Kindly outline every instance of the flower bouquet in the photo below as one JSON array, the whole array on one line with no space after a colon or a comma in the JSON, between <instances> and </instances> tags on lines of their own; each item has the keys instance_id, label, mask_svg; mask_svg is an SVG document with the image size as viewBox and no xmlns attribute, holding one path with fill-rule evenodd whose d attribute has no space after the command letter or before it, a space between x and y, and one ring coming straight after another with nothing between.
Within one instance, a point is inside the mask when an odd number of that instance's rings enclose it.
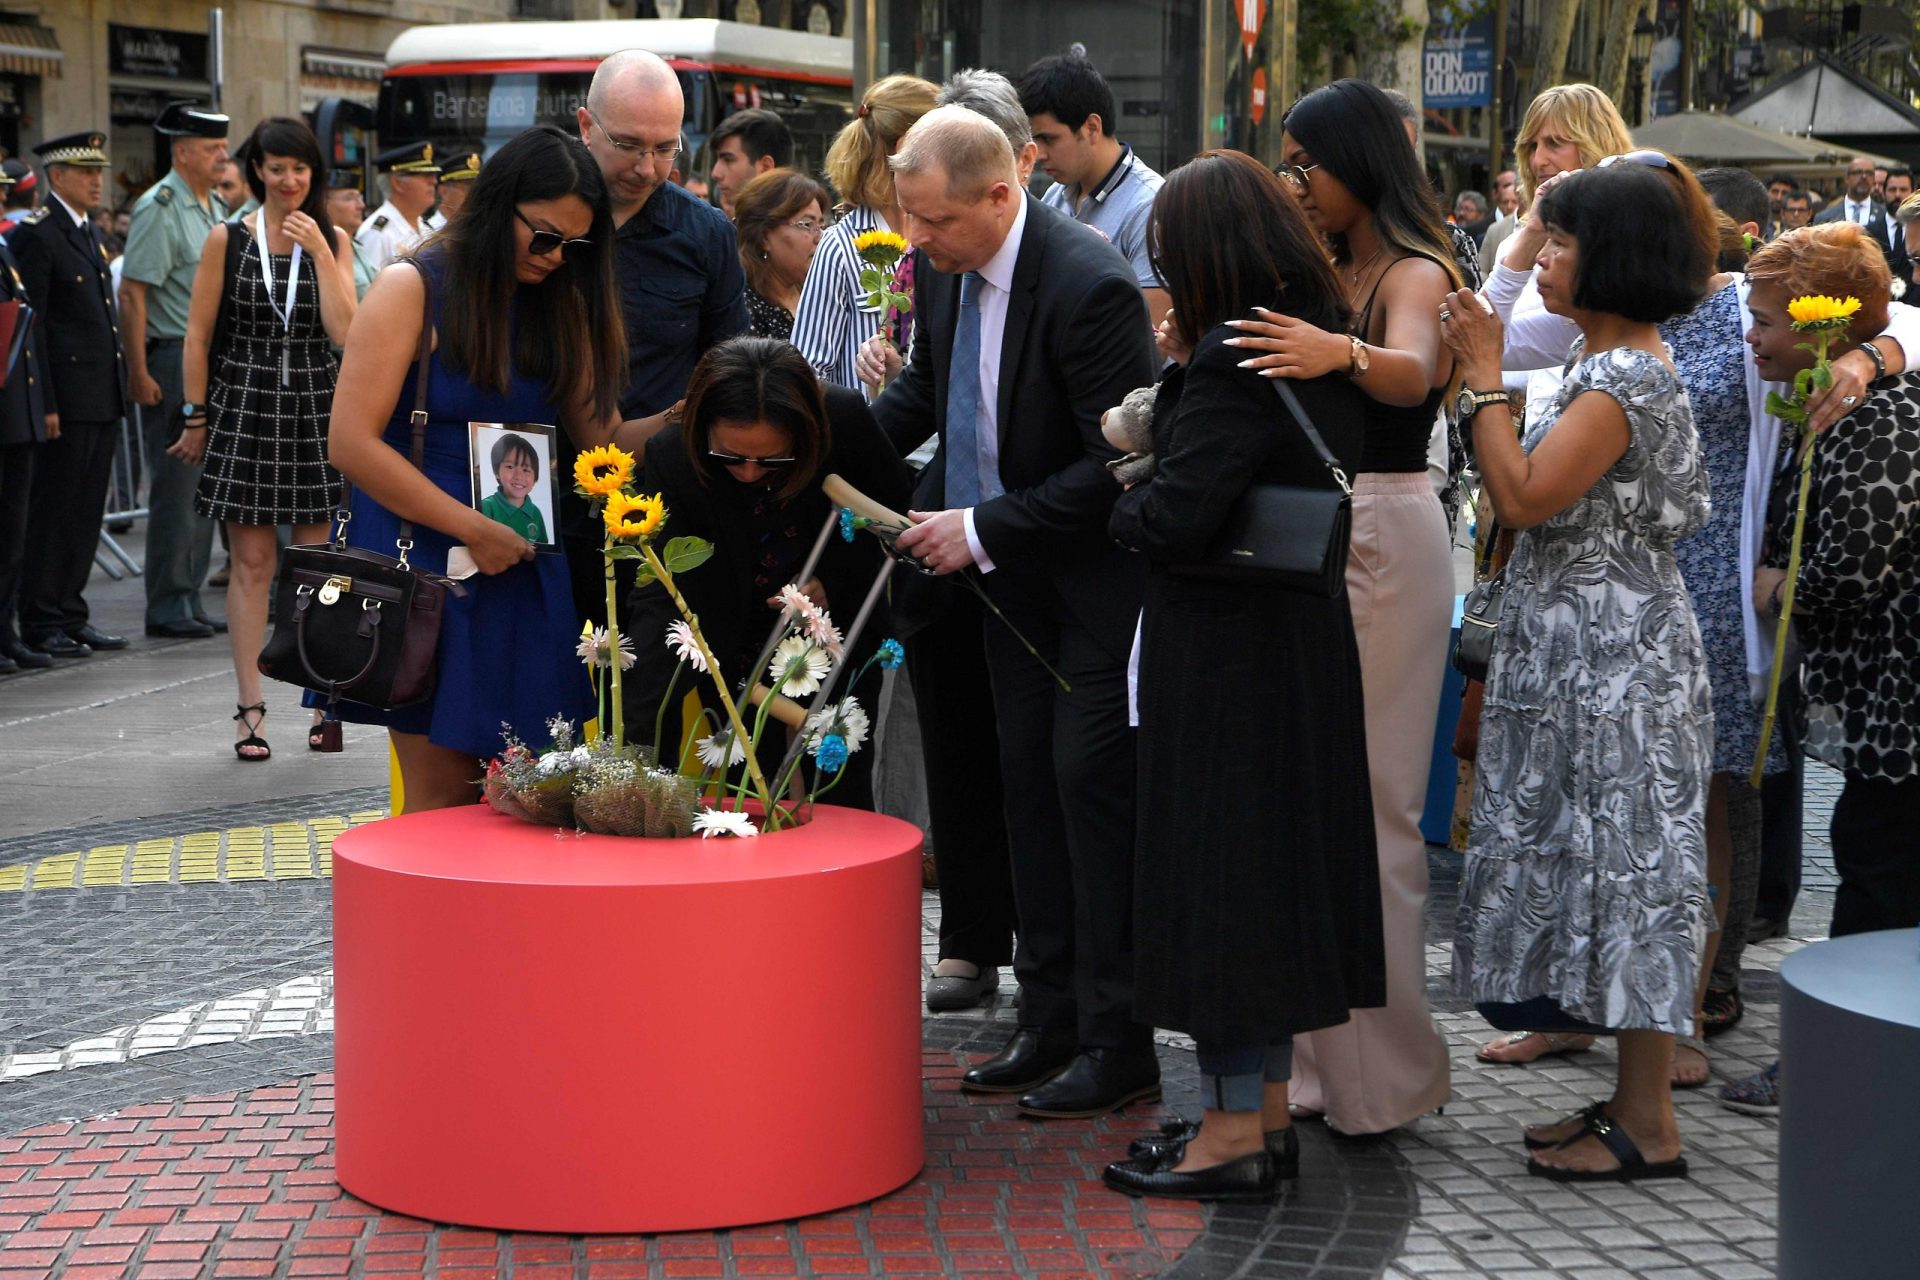
<instances>
[{"instance_id":1,"label":"flower bouquet","mask_svg":"<svg viewBox=\"0 0 1920 1280\"><path fill-rule=\"evenodd\" d=\"M912 272L908 241L896 233L875 229L856 236L853 242L854 250L861 263L859 285L867 294L865 306L882 311L880 337L899 352L906 342L906 323L912 309ZM884 383L868 383L869 396L878 394ZM891 323L896 332L888 332Z\"/></svg>"}]
</instances>

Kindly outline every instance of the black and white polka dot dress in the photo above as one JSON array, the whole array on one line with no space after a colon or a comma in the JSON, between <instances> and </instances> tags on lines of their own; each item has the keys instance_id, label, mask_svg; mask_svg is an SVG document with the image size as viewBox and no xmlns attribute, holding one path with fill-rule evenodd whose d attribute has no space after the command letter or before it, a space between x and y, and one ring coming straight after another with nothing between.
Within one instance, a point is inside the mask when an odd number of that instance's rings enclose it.
<instances>
[{"instance_id":1,"label":"black and white polka dot dress","mask_svg":"<svg viewBox=\"0 0 1920 1280\"><path fill-rule=\"evenodd\" d=\"M294 302L289 325L272 309L262 279L260 245L248 227L229 221L228 234L245 238L238 270L222 302L227 328L224 352L214 353L209 373L208 444L195 507L200 513L224 522L259 525L320 524L330 519L339 495L340 477L327 462L326 435L338 368L322 324L315 262L303 252L295 282ZM290 255L269 255L275 298L284 308Z\"/></svg>"}]
</instances>

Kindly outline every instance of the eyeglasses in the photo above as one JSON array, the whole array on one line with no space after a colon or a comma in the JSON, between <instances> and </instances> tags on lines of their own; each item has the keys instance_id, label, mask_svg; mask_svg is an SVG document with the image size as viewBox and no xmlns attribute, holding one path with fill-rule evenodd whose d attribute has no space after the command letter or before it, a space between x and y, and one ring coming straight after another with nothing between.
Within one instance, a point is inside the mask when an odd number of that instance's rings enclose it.
<instances>
[{"instance_id":1,"label":"eyeglasses","mask_svg":"<svg viewBox=\"0 0 1920 1280\"><path fill-rule=\"evenodd\" d=\"M708 457L726 467L733 467L754 464L766 469L773 469L794 464L798 460L793 456L759 457L742 456L709 448Z\"/></svg>"},{"instance_id":2,"label":"eyeglasses","mask_svg":"<svg viewBox=\"0 0 1920 1280\"><path fill-rule=\"evenodd\" d=\"M1309 183L1309 173L1321 166L1317 161L1314 165L1302 166L1295 164L1284 164L1275 169L1275 173L1296 188L1305 189Z\"/></svg>"},{"instance_id":3,"label":"eyeglasses","mask_svg":"<svg viewBox=\"0 0 1920 1280\"><path fill-rule=\"evenodd\" d=\"M631 156L645 153L654 162L660 164L671 164L681 155L681 146L677 138L674 142L651 146L616 138L609 132L592 111L588 109L589 118L605 139L618 153Z\"/></svg>"},{"instance_id":4,"label":"eyeglasses","mask_svg":"<svg viewBox=\"0 0 1920 1280\"><path fill-rule=\"evenodd\" d=\"M586 238L568 238L557 232L536 227L516 208L515 215L530 230L529 251L535 257L543 257L553 253L556 249L561 251L563 260L571 260L574 253L592 249L594 242Z\"/></svg>"},{"instance_id":5,"label":"eyeglasses","mask_svg":"<svg viewBox=\"0 0 1920 1280\"><path fill-rule=\"evenodd\" d=\"M1596 168L1605 168L1617 163L1630 163L1674 172L1674 166L1667 156L1657 151L1647 150L1639 150L1626 153L1607 156L1597 162Z\"/></svg>"},{"instance_id":6,"label":"eyeglasses","mask_svg":"<svg viewBox=\"0 0 1920 1280\"><path fill-rule=\"evenodd\" d=\"M809 236L818 236L823 234L827 224L822 220L807 218L789 220L785 225L801 231Z\"/></svg>"}]
</instances>

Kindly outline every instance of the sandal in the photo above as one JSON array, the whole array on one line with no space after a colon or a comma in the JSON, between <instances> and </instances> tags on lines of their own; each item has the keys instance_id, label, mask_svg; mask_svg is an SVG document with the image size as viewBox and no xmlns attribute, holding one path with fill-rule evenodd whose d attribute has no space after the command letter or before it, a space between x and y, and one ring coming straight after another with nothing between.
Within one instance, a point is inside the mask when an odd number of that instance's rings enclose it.
<instances>
[{"instance_id":1,"label":"sandal","mask_svg":"<svg viewBox=\"0 0 1920 1280\"><path fill-rule=\"evenodd\" d=\"M1671 1081L1671 1088L1679 1090L1695 1089L1703 1087L1711 1082L1711 1058L1705 1041L1695 1036L1683 1035L1676 1035L1674 1039L1674 1052L1684 1048L1697 1053L1708 1064L1708 1070L1699 1080L1686 1082L1675 1080Z\"/></svg>"},{"instance_id":2,"label":"sandal","mask_svg":"<svg viewBox=\"0 0 1920 1280\"><path fill-rule=\"evenodd\" d=\"M263 762L271 758L271 747L257 732L263 723L268 708L262 702L250 705L236 705L237 713L232 719L247 728L249 734L233 743L236 757L243 762ZM257 750L259 754L248 754L249 749Z\"/></svg>"},{"instance_id":3,"label":"sandal","mask_svg":"<svg viewBox=\"0 0 1920 1280\"><path fill-rule=\"evenodd\" d=\"M1582 1132L1558 1144L1561 1150L1590 1136L1599 1140L1618 1161L1617 1168L1597 1170L1576 1170L1543 1165L1531 1159L1527 1161L1528 1174L1559 1182L1629 1182L1643 1180L1688 1177L1688 1167L1685 1156L1650 1164L1621 1126L1603 1114L1590 1113L1585 1116Z\"/></svg>"},{"instance_id":4,"label":"sandal","mask_svg":"<svg viewBox=\"0 0 1920 1280\"><path fill-rule=\"evenodd\" d=\"M317 752L327 750L327 719L322 719L311 722L307 736L307 743L309 750Z\"/></svg>"},{"instance_id":5,"label":"sandal","mask_svg":"<svg viewBox=\"0 0 1920 1280\"><path fill-rule=\"evenodd\" d=\"M1476 1053L1478 1060L1498 1065L1525 1065L1549 1056L1581 1052L1591 1048L1592 1036L1583 1034L1565 1034L1525 1031L1517 1031L1482 1046ZM1494 1058L1487 1051L1498 1045L1519 1045L1531 1039L1538 1039L1543 1046L1540 1051L1524 1058Z\"/></svg>"},{"instance_id":6,"label":"sandal","mask_svg":"<svg viewBox=\"0 0 1920 1280\"><path fill-rule=\"evenodd\" d=\"M1705 995L1701 1025L1702 1035L1706 1038L1712 1038L1731 1030L1738 1025L1744 1015L1744 1003L1737 988L1723 991L1709 988Z\"/></svg>"},{"instance_id":7,"label":"sandal","mask_svg":"<svg viewBox=\"0 0 1920 1280\"><path fill-rule=\"evenodd\" d=\"M1593 1102L1556 1124L1565 1123L1572 1120L1578 1120L1584 1123L1591 1116L1605 1117L1606 1099ZM1523 1129L1523 1145L1530 1150L1541 1150L1559 1146L1562 1142L1535 1138Z\"/></svg>"}]
</instances>

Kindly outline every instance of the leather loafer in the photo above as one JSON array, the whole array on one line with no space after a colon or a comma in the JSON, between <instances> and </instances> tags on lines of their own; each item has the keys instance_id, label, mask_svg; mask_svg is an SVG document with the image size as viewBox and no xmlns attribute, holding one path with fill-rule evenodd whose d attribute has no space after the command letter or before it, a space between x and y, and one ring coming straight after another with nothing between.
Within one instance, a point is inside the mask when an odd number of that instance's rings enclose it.
<instances>
[{"instance_id":1,"label":"leather loafer","mask_svg":"<svg viewBox=\"0 0 1920 1280\"><path fill-rule=\"evenodd\" d=\"M1064 1029L1053 1030L1021 1027L996 1056L964 1073L961 1082L962 1090L987 1093L1022 1093L1043 1083L1075 1059L1077 1038L1074 1032Z\"/></svg>"},{"instance_id":2,"label":"leather loafer","mask_svg":"<svg viewBox=\"0 0 1920 1280\"><path fill-rule=\"evenodd\" d=\"M53 659L47 655L31 649L16 637L0 640L0 653L4 653L20 670L36 670L45 669L53 665Z\"/></svg>"},{"instance_id":3,"label":"leather loafer","mask_svg":"<svg viewBox=\"0 0 1920 1280\"><path fill-rule=\"evenodd\" d=\"M1281 1180L1272 1156L1264 1150L1210 1167L1190 1172L1174 1172L1184 1153L1114 1163L1106 1168L1102 1177L1108 1187L1132 1196L1149 1196L1210 1201L1263 1201L1272 1199Z\"/></svg>"},{"instance_id":4,"label":"leather loafer","mask_svg":"<svg viewBox=\"0 0 1920 1280\"><path fill-rule=\"evenodd\" d=\"M1135 1139L1128 1145L1129 1160L1151 1160L1175 1154L1177 1164L1187 1145L1199 1132L1200 1122L1175 1119L1164 1123L1157 1134ZM1274 1161L1278 1175L1283 1178L1294 1176L1297 1172L1299 1157L1298 1137L1292 1126L1282 1129L1264 1132L1263 1136L1266 1152Z\"/></svg>"},{"instance_id":5,"label":"leather loafer","mask_svg":"<svg viewBox=\"0 0 1920 1280\"><path fill-rule=\"evenodd\" d=\"M148 623L145 627L145 633L148 637L176 639L205 639L215 634L211 627L194 619L186 619L161 623Z\"/></svg>"},{"instance_id":6,"label":"leather loafer","mask_svg":"<svg viewBox=\"0 0 1920 1280\"><path fill-rule=\"evenodd\" d=\"M975 977L937 975L929 979L926 989L925 1000L927 1010L935 1012L954 1011L974 1008L990 995L998 991L998 968L985 967L980 969Z\"/></svg>"},{"instance_id":7,"label":"leather loafer","mask_svg":"<svg viewBox=\"0 0 1920 1280\"><path fill-rule=\"evenodd\" d=\"M0 675L14 674L21 670L19 666L11 657L0 652Z\"/></svg>"},{"instance_id":8,"label":"leather loafer","mask_svg":"<svg viewBox=\"0 0 1920 1280\"><path fill-rule=\"evenodd\" d=\"M62 633L56 633L51 635L26 641L28 647L53 658L82 658L90 656L92 651L88 645Z\"/></svg>"},{"instance_id":9,"label":"leather loafer","mask_svg":"<svg viewBox=\"0 0 1920 1280\"><path fill-rule=\"evenodd\" d=\"M105 633L92 625L88 624L67 633L73 640L86 645L94 650L109 651L127 648L129 642L126 638Z\"/></svg>"},{"instance_id":10,"label":"leather loafer","mask_svg":"<svg viewBox=\"0 0 1920 1280\"><path fill-rule=\"evenodd\" d=\"M198 615L196 620L215 634L226 634L229 628L225 619L209 617L205 615Z\"/></svg>"},{"instance_id":11,"label":"leather loafer","mask_svg":"<svg viewBox=\"0 0 1920 1280\"><path fill-rule=\"evenodd\" d=\"M1061 1073L1017 1099L1021 1113L1046 1118L1084 1118L1109 1113L1133 1102L1160 1098L1160 1069L1152 1045L1131 1048L1094 1048L1081 1050Z\"/></svg>"}]
</instances>

